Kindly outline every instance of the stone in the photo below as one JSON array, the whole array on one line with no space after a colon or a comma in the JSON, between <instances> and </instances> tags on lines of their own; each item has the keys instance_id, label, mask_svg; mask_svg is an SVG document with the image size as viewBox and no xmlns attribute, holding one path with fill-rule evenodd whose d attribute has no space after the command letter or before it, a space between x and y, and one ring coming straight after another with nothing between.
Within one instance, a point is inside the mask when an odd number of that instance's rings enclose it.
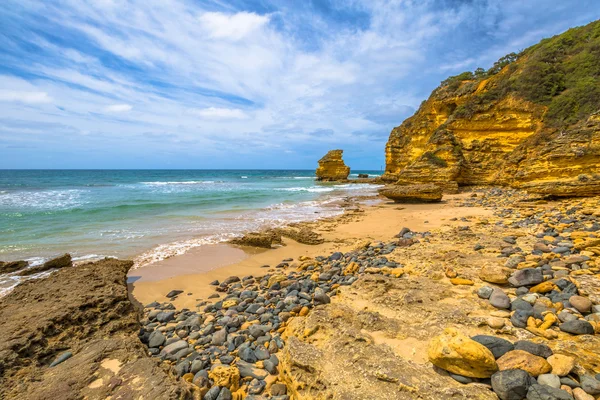
<instances>
[{"instance_id":1,"label":"stone","mask_svg":"<svg viewBox=\"0 0 600 400\"><path fill-rule=\"evenodd\" d=\"M493 290L492 294L489 299L491 305L497 308L504 309L509 309L511 305L511 302L509 297L500 289L497 288Z\"/></svg>"},{"instance_id":2,"label":"stone","mask_svg":"<svg viewBox=\"0 0 600 400\"><path fill-rule=\"evenodd\" d=\"M530 386L535 383L535 379L530 376L526 371L519 369L508 369L510 370L498 371L492 375L491 380L492 389L501 400L520 400L524 399Z\"/></svg>"},{"instance_id":3,"label":"stone","mask_svg":"<svg viewBox=\"0 0 600 400\"><path fill-rule=\"evenodd\" d=\"M249 377L258 379L263 380L269 375L267 371L256 367L252 364L244 361L237 361L237 365L241 376L243 378Z\"/></svg>"},{"instance_id":4,"label":"stone","mask_svg":"<svg viewBox=\"0 0 600 400\"><path fill-rule=\"evenodd\" d=\"M534 355L544 358L548 358L553 354L552 350L544 344L540 344L529 341L523 340L515 342L514 346L515 350L521 350L526 351Z\"/></svg>"},{"instance_id":5,"label":"stone","mask_svg":"<svg viewBox=\"0 0 600 400\"><path fill-rule=\"evenodd\" d=\"M486 322L490 328L495 329L502 329L505 325L506 324L505 319L496 317L487 317Z\"/></svg>"},{"instance_id":6,"label":"stone","mask_svg":"<svg viewBox=\"0 0 600 400\"><path fill-rule=\"evenodd\" d=\"M73 354L69 351L68 351L59 355L49 366L49 367L53 367L65 361L73 356Z\"/></svg>"},{"instance_id":7,"label":"stone","mask_svg":"<svg viewBox=\"0 0 600 400\"><path fill-rule=\"evenodd\" d=\"M545 281L534 286L528 290L532 293L547 293L553 290L554 290L555 286L551 281Z\"/></svg>"},{"instance_id":8,"label":"stone","mask_svg":"<svg viewBox=\"0 0 600 400\"><path fill-rule=\"evenodd\" d=\"M328 295L322 289L318 288L315 290L314 299L315 305L324 304L329 304L331 301Z\"/></svg>"},{"instance_id":9,"label":"stone","mask_svg":"<svg viewBox=\"0 0 600 400\"><path fill-rule=\"evenodd\" d=\"M185 349L188 347L188 343L184 340L179 340L166 346L162 349L160 354L163 355L173 355L180 351L181 350Z\"/></svg>"},{"instance_id":10,"label":"stone","mask_svg":"<svg viewBox=\"0 0 600 400\"><path fill-rule=\"evenodd\" d=\"M477 293L480 298L485 299L489 299L494 289L489 286L483 286L479 288Z\"/></svg>"},{"instance_id":11,"label":"stone","mask_svg":"<svg viewBox=\"0 0 600 400\"><path fill-rule=\"evenodd\" d=\"M542 374L538 376L537 380L538 384L543 385L547 385L557 389L560 389L561 383L560 384L560 379L557 375L551 374Z\"/></svg>"},{"instance_id":12,"label":"stone","mask_svg":"<svg viewBox=\"0 0 600 400\"><path fill-rule=\"evenodd\" d=\"M232 400L232 394L230 390L228 388L224 387L220 389L220 391L218 396L216 400Z\"/></svg>"},{"instance_id":13,"label":"stone","mask_svg":"<svg viewBox=\"0 0 600 400\"><path fill-rule=\"evenodd\" d=\"M575 400L595 400L594 396L591 395L587 393L581 388L574 388L572 391Z\"/></svg>"},{"instance_id":14,"label":"stone","mask_svg":"<svg viewBox=\"0 0 600 400\"><path fill-rule=\"evenodd\" d=\"M239 389L240 371L234 366L227 366L217 365L210 369L208 374L209 378L213 381L215 385L228 388L229 390L234 392Z\"/></svg>"},{"instance_id":15,"label":"stone","mask_svg":"<svg viewBox=\"0 0 600 400\"><path fill-rule=\"evenodd\" d=\"M498 337L486 335L478 335L471 338L471 339L483 345L489 349L492 353L496 359L500 357L506 353L513 350L514 348L513 344L509 341L505 339Z\"/></svg>"},{"instance_id":16,"label":"stone","mask_svg":"<svg viewBox=\"0 0 600 400\"><path fill-rule=\"evenodd\" d=\"M170 299L171 299L177 296L182 293L183 293L183 290L172 290L165 296Z\"/></svg>"},{"instance_id":17,"label":"stone","mask_svg":"<svg viewBox=\"0 0 600 400\"><path fill-rule=\"evenodd\" d=\"M442 188L435 184L416 184L412 185L389 185L379 191L380 194L397 203L408 202L438 202L442 200Z\"/></svg>"},{"instance_id":18,"label":"stone","mask_svg":"<svg viewBox=\"0 0 600 400\"><path fill-rule=\"evenodd\" d=\"M576 309L581 313L588 313L591 311L592 303L589 298L577 295L576 295L569 297L569 303Z\"/></svg>"},{"instance_id":19,"label":"stone","mask_svg":"<svg viewBox=\"0 0 600 400\"><path fill-rule=\"evenodd\" d=\"M224 344L227 339L227 330L224 328L221 329L212 334L212 338L211 342L213 345L220 346Z\"/></svg>"},{"instance_id":20,"label":"stone","mask_svg":"<svg viewBox=\"0 0 600 400\"><path fill-rule=\"evenodd\" d=\"M27 261L13 261L11 262L0 262L0 274L6 274L14 272L25 268L29 266L29 262Z\"/></svg>"},{"instance_id":21,"label":"stone","mask_svg":"<svg viewBox=\"0 0 600 400\"><path fill-rule=\"evenodd\" d=\"M272 234L267 232L250 232L252 233L247 233L240 238L231 239L230 243L237 245L244 246L263 248L271 248L274 238Z\"/></svg>"},{"instance_id":22,"label":"stone","mask_svg":"<svg viewBox=\"0 0 600 400\"><path fill-rule=\"evenodd\" d=\"M581 388L587 393L595 396L600 394L600 381L594 378L594 377L590 375L585 374L580 376L580 380Z\"/></svg>"},{"instance_id":23,"label":"stone","mask_svg":"<svg viewBox=\"0 0 600 400\"><path fill-rule=\"evenodd\" d=\"M500 266L488 264L488 265L483 266L479 273L479 278L484 281L491 283L498 284L504 284L508 283L508 277L510 273L506 268Z\"/></svg>"},{"instance_id":24,"label":"stone","mask_svg":"<svg viewBox=\"0 0 600 400\"><path fill-rule=\"evenodd\" d=\"M327 154L318 161L318 167L316 171L317 181L333 181L346 180L350 172L350 168L344 164L342 157L343 150L330 150Z\"/></svg>"},{"instance_id":25,"label":"stone","mask_svg":"<svg viewBox=\"0 0 600 400\"><path fill-rule=\"evenodd\" d=\"M287 393L287 389L286 385L281 383L276 383L278 384L273 384L270 389L270 392L272 396L279 396L286 395Z\"/></svg>"},{"instance_id":26,"label":"stone","mask_svg":"<svg viewBox=\"0 0 600 400\"><path fill-rule=\"evenodd\" d=\"M566 376L572 371L575 366L575 359L569 356L560 354L553 354L547 358L548 363L552 366L552 374L560 376Z\"/></svg>"},{"instance_id":27,"label":"stone","mask_svg":"<svg viewBox=\"0 0 600 400\"><path fill-rule=\"evenodd\" d=\"M521 269L513 272L512 276L507 280L511 285L515 287L535 285L540 284L543 280L543 275L541 270L532 268L527 268L525 269Z\"/></svg>"},{"instance_id":28,"label":"stone","mask_svg":"<svg viewBox=\"0 0 600 400\"><path fill-rule=\"evenodd\" d=\"M548 373L552 370L550 364L543 358L522 350L513 350L505 354L497 360L497 365L499 370L520 369L525 370L533 376L536 377L542 374Z\"/></svg>"},{"instance_id":29,"label":"stone","mask_svg":"<svg viewBox=\"0 0 600 400\"><path fill-rule=\"evenodd\" d=\"M573 397L566 391L548 386L546 385L534 384L529 388L526 399L529 400L573 400Z\"/></svg>"},{"instance_id":30,"label":"stone","mask_svg":"<svg viewBox=\"0 0 600 400\"><path fill-rule=\"evenodd\" d=\"M157 330L155 330L150 334L148 343L148 347L158 347L162 346L165 342L166 338L163 333Z\"/></svg>"},{"instance_id":31,"label":"stone","mask_svg":"<svg viewBox=\"0 0 600 400\"><path fill-rule=\"evenodd\" d=\"M463 278L453 278L449 281L454 285L462 285L471 286L475 283L472 280Z\"/></svg>"},{"instance_id":32,"label":"stone","mask_svg":"<svg viewBox=\"0 0 600 400\"><path fill-rule=\"evenodd\" d=\"M217 400L218 397L221 390L221 388L220 387L215 385L216 386L211 387L209 391L204 395L203 400Z\"/></svg>"},{"instance_id":33,"label":"stone","mask_svg":"<svg viewBox=\"0 0 600 400\"><path fill-rule=\"evenodd\" d=\"M573 320L567 321L559 325L559 328L561 331L577 335L587 335L585 334L594 335L594 329L592 325L588 321L576 319L577 320Z\"/></svg>"},{"instance_id":34,"label":"stone","mask_svg":"<svg viewBox=\"0 0 600 400\"><path fill-rule=\"evenodd\" d=\"M428 355L429 361L436 366L452 373L474 378L488 378L498 369L494 356L488 348L462 334L455 329L451 328L447 328L442 335L436 337L431 340L428 346Z\"/></svg>"}]
</instances>

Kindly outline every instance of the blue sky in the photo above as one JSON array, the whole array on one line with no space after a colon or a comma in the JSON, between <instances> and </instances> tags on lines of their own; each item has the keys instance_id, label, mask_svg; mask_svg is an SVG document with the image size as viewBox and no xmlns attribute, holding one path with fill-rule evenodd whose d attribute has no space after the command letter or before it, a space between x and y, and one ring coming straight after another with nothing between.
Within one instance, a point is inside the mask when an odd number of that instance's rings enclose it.
<instances>
[{"instance_id":1,"label":"blue sky","mask_svg":"<svg viewBox=\"0 0 600 400\"><path fill-rule=\"evenodd\" d=\"M384 146L390 131L414 112L422 100L446 77L481 66L487 69L496 59L572 27L600 18L600 0L395 0L208 1L140 0L51 1L5 0L0 3L0 168L315 168L317 160L329 149L344 148L346 161L353 169L379 169L384 163Z\"/></svg>"}]
</instances>

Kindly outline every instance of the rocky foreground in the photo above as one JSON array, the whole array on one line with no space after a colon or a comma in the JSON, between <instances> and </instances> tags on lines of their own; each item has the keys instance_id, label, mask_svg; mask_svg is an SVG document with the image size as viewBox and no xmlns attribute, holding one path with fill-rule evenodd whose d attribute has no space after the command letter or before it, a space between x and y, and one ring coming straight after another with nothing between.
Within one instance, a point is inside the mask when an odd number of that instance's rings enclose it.
<instances>
[{"instance_id":1,"label":"rocky foreground","mask_svg":"<svg viewBox=\"0 0 600 400\"><path fill-rule=\"evenodd\" d=\"M487 399L597 399L600 395L600 285L600 198L546 202L515 191L487 189L447 200L461 207L484 207L493 211L493 216L453 218L438 229L418 232L400 226L398 235L386 242L364 242L347 252L283 260L279 265L265 266L262 276L233 276L221 282L213 282L214 291L194 309L175 310L169 300L188 295L176 289L146 306L141 318L127 297L125 273L130 263L112 260L60 270L46 279L23 284L0 302L0 316L6 322L0 332L2 398L62 398L251 399L437 399L460 398Z\"/></svg>"}]
</instances>

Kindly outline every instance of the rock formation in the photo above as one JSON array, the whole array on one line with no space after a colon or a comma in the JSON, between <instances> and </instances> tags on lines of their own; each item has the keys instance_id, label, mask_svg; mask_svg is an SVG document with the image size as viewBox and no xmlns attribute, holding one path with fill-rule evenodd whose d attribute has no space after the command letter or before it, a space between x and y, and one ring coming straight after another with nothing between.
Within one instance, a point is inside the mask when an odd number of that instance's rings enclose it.
<instances>
[{"instance_id":1,"label":"rock formation","mask_svg":"<svg viewBox=\"0 0 600 400\"><path fill-rule=\"evenodd\" d=\"M192 395L183 384L177 384L149 357L138 337L138 312L128 298L126 274L132 262L108 259L94 263L60 269L46 278L22 283L0 301L0 318L2 325L0 332L0 399L104 399L108 398L137 399L191 399Z\"/></svg>"},{"instance_id":2,"label":"rock formation","mask_svg":"<svg viewBox=\"0 0 600 400\"><path fill-rule=\"evenodd\" d=\"M414 115L392 130L386 149L386 169L383 180L403 184L432 182L443 186L446 192L455 191L458 185L506 185L544 194L557 196L588 195L600 194L600 54L596 51L600 43L600 20L583 27L573 29L526 49L518 55L512 54L501 59L488 71L478 69L475 73L467 72L447 79L435 90Z\"/></svg>"},{"instance_id":3,"label":"rock formation","mask_svg":"<svg viewBox=\"0 0 600 400\"><path fill-rule=\"evenodd\" d=\"M342 158L343 150L331 150L322 158L318 162L319 166L316 171L317 180L322 181L333 181L346 180L350 172L350 168L344 164Z\"/></svg>"},{"instance_id":4,"label":"rock formation","mask_svg":"<svg viewBox=\"0 0 600 400\"><path fill-rule=\"evenodd\" d=\"M428 184L406 185L390 185L380 190L380 194L396 202L439 202L442 198L442 188L435 184Z\"/></svg>"}]
</instances>

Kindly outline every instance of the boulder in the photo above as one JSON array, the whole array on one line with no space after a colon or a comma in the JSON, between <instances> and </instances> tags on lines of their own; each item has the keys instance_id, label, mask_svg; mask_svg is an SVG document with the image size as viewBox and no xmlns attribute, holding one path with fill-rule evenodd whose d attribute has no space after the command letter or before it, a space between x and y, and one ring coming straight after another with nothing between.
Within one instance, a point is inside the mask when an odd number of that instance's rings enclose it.
<instances>
[{"instance_id":1,"label":"boulder","mask_svg":"<svg viewBox=\"0 0 600 400\"><path fill-rule=\"evenodd\" d=\"M271 248L272 244L274 240L274 235L269 232L251 232L246 234L240 238L231 239L230 243L237 245L244 246L263 248Z\"/></svg>"},{"instance_id":2,"label":"boulder","mask_svg":"<svg viewBox=\"0 0 600 400\"><path fill-rule=\"evenodd\" d=\"M379 191L380 194L398 203L407 202L438 202L442 200L442 191L441 187L435 184L415 184L413 185L389 185Z\"/></svg>"},{"instance_id":3,"label":"boulder","mask_svg":"<svg viewBox=\"0 0 600 400\"><path fill-rule=\"evenodd\" d=\"M29 264L27 261L14 261L10 262L0 262L0 274L12 273L13 272L26 268Z\"/></svg>"},{"instance_id":4,"label":"boulder","mask_svg":"<svg viewBox=\"0 0 600 400\"><path fill-rule=\"evenodd\" d=\"M318 162L319 165L316 171L317 181L335 181L346 180L350 172L350 168L344 164L344 162L342 158L343 150L331 150L323 157Z\"/></svg>"},{"instance_id":5,"label":"boulder","mask_svg":"<svg viewBox=\"0 0 600 400\"><path fill-rule=\"evenodd\" d=\"M519 369L510 369L508 370L498 371L491 376L491 384L494 391L501 400L523 400L527 394L529 387L535 383L535 379L530 376L526 371Z\"/></svg>"},{"instance_id":6,"label":"boulder","mask_svg":"<svg viewBox=\"0 0 600 400\"><path fill-rule=\"evenodd\" d=\"M451 328L447 328L442 335L436 337L431 340L428 347L428 355L429 361L436 366L452 373L474 378L489 378L498 368L493 353L485 346L460 333L455 329Z\"/></svg>"}]
</instances>

